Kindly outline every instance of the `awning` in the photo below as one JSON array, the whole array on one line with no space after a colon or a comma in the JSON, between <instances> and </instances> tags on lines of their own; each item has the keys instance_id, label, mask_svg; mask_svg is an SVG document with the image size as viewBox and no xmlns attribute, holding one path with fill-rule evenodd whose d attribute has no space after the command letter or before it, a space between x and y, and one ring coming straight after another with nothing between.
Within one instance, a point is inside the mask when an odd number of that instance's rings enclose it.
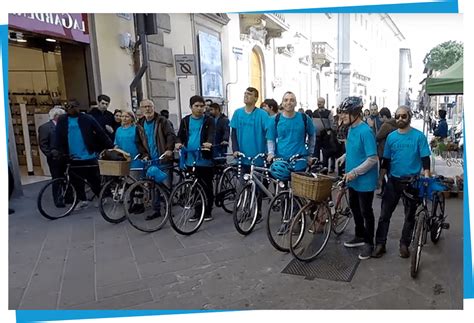
<instances>
[{"instance_id":1,"label":"awning","mask_svg":"<svg viewBox=\"0 0 474 323\"><path fill-rule=\"evenodd\" d=\"M434 78L430 78L426 79L426 93L429 95L448 95L463 94L463 59L461 58L460 60L445 70L441 72L438 76Z\"/></svg>"}]
</instances>

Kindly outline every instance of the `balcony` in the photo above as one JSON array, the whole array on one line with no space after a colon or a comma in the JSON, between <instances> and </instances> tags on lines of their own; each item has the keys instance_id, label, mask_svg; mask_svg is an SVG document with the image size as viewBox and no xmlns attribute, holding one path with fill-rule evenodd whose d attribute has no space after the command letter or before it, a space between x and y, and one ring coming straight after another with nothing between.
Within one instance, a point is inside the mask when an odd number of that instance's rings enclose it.
<instances>
[{"instance_id":1,"label":"balcony","mask_svg":"<svg viewBox=\"0 0 474 323\"><path fill-rule=\"evenodd\" d=\"M268 45L271 39L281 37L282 33L289 30L289 25L285 22L285 18L283 14L240 14L240 31L241 35L245 35L247 37L261 42L265 45Z\"/></svg>"},{"instance_id":2,"label":"balcony","mask_svg":"<svg viewBox=\"0 0 474 323\"><path fill-rule=\"evenodd\" d=\"M326 67L330 66L330 63L334 62L334 49L326 42L312 42L312 53L313 67Z\"/></svg>"}]
</instances>

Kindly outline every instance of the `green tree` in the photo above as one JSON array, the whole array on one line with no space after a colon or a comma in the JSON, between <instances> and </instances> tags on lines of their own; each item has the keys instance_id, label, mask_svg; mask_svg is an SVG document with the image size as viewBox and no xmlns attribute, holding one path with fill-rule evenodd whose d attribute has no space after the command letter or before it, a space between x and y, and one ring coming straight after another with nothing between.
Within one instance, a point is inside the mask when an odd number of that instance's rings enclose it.
<instances>
[{"instance_id":1,"label":"green tree","mask_svg":"<svg viewBox=\"0 0 474 323\"><path fill-rule=\"evenodd\" d=\"M455 41L447 41L432 48L428 54L427 53L423 61L423 62L428 69L436 70L438 71L443 70L449 67L455 63L463 57L463 43Z\"/></svg>"}]
</instances>

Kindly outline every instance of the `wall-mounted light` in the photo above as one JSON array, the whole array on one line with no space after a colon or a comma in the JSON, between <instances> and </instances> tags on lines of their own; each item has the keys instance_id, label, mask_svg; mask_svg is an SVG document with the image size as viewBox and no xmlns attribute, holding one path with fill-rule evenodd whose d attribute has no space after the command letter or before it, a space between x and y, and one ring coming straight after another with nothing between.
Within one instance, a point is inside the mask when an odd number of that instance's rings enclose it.
<instances>
[{"instance_id":1,"label":"wall-mounted light","mask_svg":"<svg viewBox=\"0 0 474 323\"><path fill-rule=\"evenodd\" d=\"M21 32L17 32L16 35L16 41L20 43L26 43L27 41L27 40L23 38L23 34Z\"/></svg>"},{"instance_id":2,"label":"wall-mounted light","mask_svg":"<svg viewBox=\"0 0 474 323\"><path fill-rule=\"evenodd\" d=\"M132 39L132 37L130 33L126 32L124 33L120 33L119 36L119 44L120 48L127 49L133 49L134 45L135 47L135 43Z\"/></svg>"},{"instance_id":3,"label":"wall-mounted light","mask_svg":"<svg viewBox=\"0 0 474 323\"><path fill-rule=\"evenodd\" d=\"M44 39L48 42L52 42L54 43L57 41L55 39L49 38Z\"/></svg>"}]
</instances>

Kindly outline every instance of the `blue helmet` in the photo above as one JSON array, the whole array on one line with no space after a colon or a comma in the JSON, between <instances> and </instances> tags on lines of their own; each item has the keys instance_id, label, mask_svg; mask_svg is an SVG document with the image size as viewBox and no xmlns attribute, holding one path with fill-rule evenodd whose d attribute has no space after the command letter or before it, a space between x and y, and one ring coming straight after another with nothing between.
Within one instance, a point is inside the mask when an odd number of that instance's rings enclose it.
<instances>
[{"instance_id":1,"label":"blue helmet","mask_svg":"<svg viewBox=\"0 0 474 323\"><path fill-rule=\"evenodd\" d=\"M150 166L147 170L146 176L152 179L157 183L161 183L165 181L167 178L167 174L161 170L158 166Z\"/></svg>"},{"instance_id":2,"label":"blue helmet","mask_svg":"<svg viewBox=\"0 0 474 323\"><path fill-rule=\"evenodd\" d=\"M285 181L289 180L291 176L291 170L290 172L291 167L289 163L285 161L279 160L274 162L273 162L270 168L270 172L272 176L276 179L280 180Z\"/></svg>"}]
</instances>

